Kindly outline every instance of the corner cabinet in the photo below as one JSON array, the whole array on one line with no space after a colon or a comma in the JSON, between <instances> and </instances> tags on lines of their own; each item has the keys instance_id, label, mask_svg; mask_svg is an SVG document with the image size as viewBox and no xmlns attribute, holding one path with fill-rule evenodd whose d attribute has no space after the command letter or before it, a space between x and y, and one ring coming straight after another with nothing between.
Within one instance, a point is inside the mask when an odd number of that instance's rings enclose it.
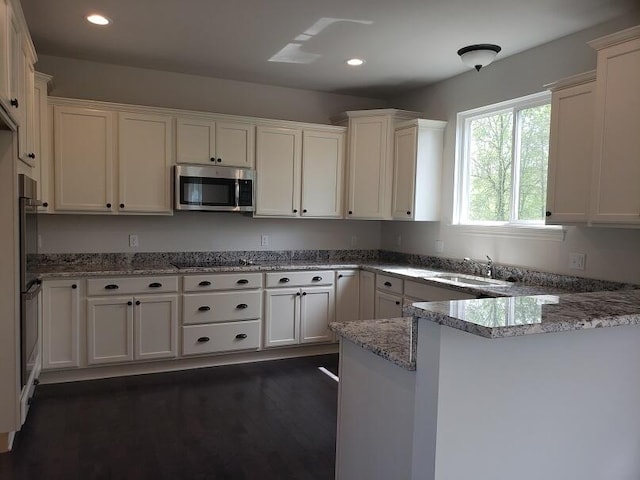
<instances>
[{"instance_id":1,"label":"corner cabinet","mask_svg":"<svg viewBox=\"0 0 640 480\"><path fill-rule=\"evenodd\" d=\"M247 168L254 168L255 162L254 154L255 150L255 124L234 122L218 119L212 116L196 117L180 116L176 120L177 163L201 164L231 166Z\"/></svg>"},{"instance_id":2,"label":"corner cabinet","mask_svg":"<svg viewBox=\"0 0 640 480\"><path fill-rule=\"evenodd\" d=\"M595 128L590 219L593 223L634 225L640 225L640 140L640 25L591 42L590 45L597 50L597 70L595 104Z\"/></svg>"},{"instance_id":3,"label":"corner cabinet","mask_svg":"<svg viewBox=\"0 0 640 480\"><path fill-rule=\"evenodd\" d=\"M392 216L394 220L435 221L440 220L440 186L442 182L442 163L445 122L439 121L416 119L396 126L394 136L394 163Z\"/></svg>"},{"instance_id":4,"label":"corner cabinet","mask_svg":"<svg viewBox=\"0 0 640 480\"><path fill-rule=\"evenodd\" d=\"M344 128L339 127L311 128L299 128L258 126L256 154L257 186L256 216L327 218L341 218L344 162Z\"/></svg>"},{"instance_id":5,"label":"corner cabinet","mask_svg":"<svg viewBox=\"0 0 640 480\"><path fill-rule=\"evenodd\" d=\"M595 96L595 71L568 78L547 86L552 92L549 160L548 167L546 224L552 225L557 224L584 223L588 222L590 180L593 154L593 139Z\"/></svg>"}]
</instances>

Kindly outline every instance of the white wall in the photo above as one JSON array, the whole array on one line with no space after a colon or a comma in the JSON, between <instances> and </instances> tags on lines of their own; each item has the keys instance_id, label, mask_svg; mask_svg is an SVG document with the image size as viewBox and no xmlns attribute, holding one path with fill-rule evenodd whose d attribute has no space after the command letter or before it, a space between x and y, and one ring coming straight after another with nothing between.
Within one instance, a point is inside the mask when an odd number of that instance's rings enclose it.
<instances>
[{"instance_id":1,"label":"white wall","mask_svg":"<svg viewBox=\"0 0 640 480\"><path fill-rule=\"evenodd\" d=\"M42 240L41 253L159 252L247 250L349 249L378 249L380 245L380 222L370 221L287 219L261 219L226 213L180 212L172 217L72 215L43 215L39 217L39 229ZM128 234L138 234L140 247L130 248ZM270 246L260 247L262 234L270 235ZM351 243L356 236L356 245Z\"/></svg>"},{"instance_id":2,"label":"white wall","mask_svg":"<svg viewBox=\"0 0 640 480\"><path fill-rule=\"evenodd\" d=\"M396 107L426 112L425 117L449 121L446 131L443 172L442 221L438 223L420 223L384 222L382 229L382 248L407 252L435 255L435 239L444 240L444 252L436 255L461 258L466 256L484 260L486 253L501 263L531 267L543 270L605 279L640 283L640 230L588 228L569 227L564 242L544 240L475 236L462 234L452 226L454 162L456 116L458 112L542 91L543 85L567 76L595 69L596 53L587 45L587 41L640 23L640 13L623 18L575 34L496 62L479 72L471 71L434 85L397 98L391 103ZM567 269L569 252L587 253L585 272ZM402 235L402 246L397 246L397 236ZM585 168L591 168L588 159Z\"/></svg>"},{"instance_id":3,"label":"white wall","mask_svg":"<svg viewBox=\"0 0 640 480\"><path fill-rule=\"evenodd\" d=\"M330 117L346 110L351 110L386 107L386 102L376 99L273 86L170 72L114 65L46 55L40 55L35 70L54 76L54 85L50 95L191 110L318 123L330 123Z\"/></svg>"}]
</instances>

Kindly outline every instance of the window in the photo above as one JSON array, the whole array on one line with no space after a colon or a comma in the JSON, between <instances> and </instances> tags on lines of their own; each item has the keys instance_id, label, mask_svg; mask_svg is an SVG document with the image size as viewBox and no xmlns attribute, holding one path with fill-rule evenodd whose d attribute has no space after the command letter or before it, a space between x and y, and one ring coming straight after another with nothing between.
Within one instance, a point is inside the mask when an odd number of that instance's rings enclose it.
<instances>
[{"instance_id":1,"label":"window","mask_svg":"<svg viewBox=\"0 0 640 480\"><path fill-rule=\"evenodd\" d=\"M458 114L458 139L456 162L456 209L454 223L472 225L497 225L532 226L544 224L545 212L550 122L550 93L542 93Z\"/></svg>"}]
</instances>

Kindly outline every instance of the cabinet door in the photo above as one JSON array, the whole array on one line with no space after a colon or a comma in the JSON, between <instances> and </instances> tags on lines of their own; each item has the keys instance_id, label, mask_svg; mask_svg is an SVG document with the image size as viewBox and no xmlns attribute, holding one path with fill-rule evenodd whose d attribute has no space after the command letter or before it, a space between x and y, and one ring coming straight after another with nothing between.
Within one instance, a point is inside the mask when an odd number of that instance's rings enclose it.
<instances>
[{"instance_id":1,"label":"cabinet door","mask_svg":"<svg viewBox=\"0 0 640 480\"><path fill-rule=\"evenodd\" d=\"M393 193L393 202L392 215L394 219L412 220L414 213L414 206L417 150L417 126L412 127L395 130L394 170Z\"/></svg>"},{"instance_id":2,"label":"cabinet door","mask_svg":"<svg viewBox=\"0 0 640 480\"><path fill-rule=\"evenodd\" d=\"M388 134L390 126L390 121L389 117L376 116L351 119L349 123L349 168L347 218L377 219L390 217L390 190L392 173Z\"/></svg>"},{"instance_id":3,"label":"cabinet door","mask_svg":"<svg viewBox=\"0 0 640 480\"><path fill-rule=\"evenodd\" d=\"M20 79L21 85L21 92L20 96L21 100L20 110L22 111L21 119L21 123L18 129L18 157L30 166L35 167L37 161L35 152L34 139L35 141L34 104L35 72L31 54L28 49L28 43L22 42L22 75Z\"/></svg>"},{"instance_id":4,"label":"cabinet door","mask_svg":"<svg viewBox=\"0 0 640 480\"><path fill-rule=\"evenodd\" d=\"M334 321L335 308L334 291L334 287L304 287L302 291L300 306L300 343L328 342L332 340L333 336L328 326L330 322Z\"/></svg>"},{"instance_id":5,"label":"cabinet door","mask_svg":"<svg viewBox=\"0 0 640 480\"><path fill-rule=\"evenodd\" d=\"M302 210L301 215L307 217L319 217L340 218L342 214L343 179L344 159L344 133L304 130L303 135L302 176L302 200L301 204Z\"/></svg>"},{"instance_id":6,"label":"cabinet door","mask_svg":"<svg viewBox=\"0 0 640 480\"><path fill-rule=\"evenodd\" d=\"M176 124L177 129L176 138L177 163L206 164L214 164L216 160L215 156L216 130L215 122L200 119L178 118Z\"/></svg>"},{"instance_id":7,"label":"cabinet door","mask_svg":"<svg viewBox=\"0 0 640 480\"><path fill-rule=\"evenodd\" d=\"M80 365L79 358L79 334L81 310L80 305L80 281L76 279L67 279L63 280L48 280L43 283L42 350L42 370L77 367Z\"/></svg>"},{"instance_id":8,"label":"cabinet door","mask_svg":"<svg viewBox=\"0 0 640 480\"><path fill-rule=\"evenodd\" d=\"M590 219L595 222L626 224L640 224L640 134L640 67L640 37L598 51L597 67L594 154L591 212Z\"/></svg>"},{"instance_id":9,"label":"cabinet door","mask_svg":"<svg viewBox=\"0 0 640 480\"><path fill-rule=\"evenodd\" d=\"M362 320L375 319L375 274L368 271L359 271L359 318Z\"/></svg>"},{"instance_id":10,"label":"cabinet door","mask_svg":"<svg viewBox=\"0 0 640 480\"><path fill-rule=\"evenodd\" d=\"M595 81L552 92L550 140L547 189L547 224L562 224L588 221L589 193L591 179L591 166L593 155L593 136L595 99L594 94Z\"/></svg>"},{"instance_id":11,"label":"cabinet door","mask_svg":"<svg viewBox=\"0 0 640 480\"><path fill-rule=\"evenodd\" d=\"M298 216L300 197L300 176L302 131L297 129L264 127L257 127L257 147L256 151L257 175L257 189L256 216L281 216L294 217Z\"/></svg>"},{"instance_id":12,"label":"cabinet door","mask_svg":"<svg viewBox=\"0 0 640 480\"><path fill-rule=\"evenodd\" d=\"M226 122L216 122L216 156L219 164L225 166L233 166L247 168L254 168L255 162L254 154L255 150L254 144L255 126L251 124L234 123Z\"/></svg>"},{"instance_id":13,"label":"cabinet door","mask_svg":"<svg viewBox=\"0 0 640 480\"><path fill-rule=\"evenodd\" d=\"M336 279L336 322L343 322L360 319L359 309L360 305L359 301L360 297L360 291L359 287L360 281L360 272L357 270L341 270L337 272ZM373 307L373 302L370 303Z\"/></svg>"},{"instance_id":14,"label":"cabinet door","mask_svg":"<svg viewBox=\"0 0 640 480\"><path fill-rule=\"evenodd\" d=\"M162 358L171 358L177 356L178 316L177 309L178 299L177 295L151 295L151 296L134 297L134 356L135 360L142 360Z\"/></svg>"},{"instance_id":15,"label":"cabinet door","mask_svg":"<svg viewBox=\"0 0 640 480\"><path fill-rule=\"evenodd\" d=\"M23 72L23 59L21 35L21 31L16 14L14 12L10 2L8 2L8 22L7 26L8 30L7 38L9 51L8 90L9 93L8 110L17 124L20 125L23 105L21 105L22 100L21 95L21 88Z\"/></svg>"},{"instance_id":16,"label":"cabinet door","mask_svg":"<svg viewBox=\"0 0 640 480\"><path fill-rule=\"evenodd\" d=\"M0 31L3 32L0 36L0 101L6 110L10 110L10 78L11 60L10 39L8 33L10 30L10 14L9 7L6 0L0 0Z\"/></svg>"},{"instance_id":17,"label":"cabinet door","mask_svg":"<svg viewBox=\"0 0 640 480\"><path fill-rule=\"evenodd\" d=\"M394 295L378 291L375 292L375 319L385 319L398 318L402 317L402 297L399 295Z\"/></svg>"},{"instance_id":18,"label":"cabinet door","mask_svg":"<svg viewBox=\"0 0 640 480\"><path fill-rule=\"evenodd\" d=\"M300 333L299 329L300 321L300 289L274 289L265 291L265 328L264 347L272 347L298 344L300 339Z\"/></svg>"},{"instance_id":19,"label":"cabinet door","mask_svg":"<svg viewBox=\"0 0 640 480\"><path fill-rule=\"evenodd\" d=\"M54 106L54 156L55 178L55 209L61 211L83 211L106 212L113 211L112 199L113 183L113 114L108 111L84 108L61 106Z\"/></svg>"},{"instance_id":20,"label":"cabinet door","mask_svg":"<svg viewBox=\"0 0 640 480\"><path fill-rule=\"evenodd\" d=\"M126 113L118 114L119 131L119 209L121 213L172 213L171 194L172 134L172 120L170 116Z\"/></svg>"},{"instance_id":21,"label":"cabinet door","mask_svg":"<svg viewBox=\"0 0 640 480\"><path fill-rule=\"evenodd\" d=\"M43 213L49 211L49 206L54 207L50 195L50 183L52 171L50 145L49 113L47 95L47 85L49 80L46 76L39 74L36 78L34 89L34 151L36 158L36 163L33 171L34 175L34 179L38 182L38 199L42 201L42 206L37 209Z\"/></svg>"},{"instance_id":22,"label":"cabinet door","mask_svg":"<svg viewBox=\"0 0 640 480\"><path fill-rule=\"evenodd\" d=\"M133 297L109 297L87 299L87 344L88 365L119 362L133 360Z\"/></svg>"}]
</instances>

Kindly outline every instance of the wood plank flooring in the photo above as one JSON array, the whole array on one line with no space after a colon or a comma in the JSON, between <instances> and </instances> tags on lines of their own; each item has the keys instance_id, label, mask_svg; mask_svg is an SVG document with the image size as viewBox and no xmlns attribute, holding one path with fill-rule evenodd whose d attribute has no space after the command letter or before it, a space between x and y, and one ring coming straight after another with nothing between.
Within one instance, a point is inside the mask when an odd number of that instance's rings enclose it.
<instances>
[{"instance_id":1,"label":"wood plank flooring","mask_svg":"<svg viewBox=\"0 0 640 480\"><path fill-rule=\"evenodd\" d=\"M27 422L17 437L12 452L0 455L0 480L144 479L177 480L181 479L250 480L290 479L332 480L334 476L337 397L337 383L316 368L322 366L337 373L338 356L335 354L178 372L63 384L38 386Z\"/></svg>"}]
</instances>

